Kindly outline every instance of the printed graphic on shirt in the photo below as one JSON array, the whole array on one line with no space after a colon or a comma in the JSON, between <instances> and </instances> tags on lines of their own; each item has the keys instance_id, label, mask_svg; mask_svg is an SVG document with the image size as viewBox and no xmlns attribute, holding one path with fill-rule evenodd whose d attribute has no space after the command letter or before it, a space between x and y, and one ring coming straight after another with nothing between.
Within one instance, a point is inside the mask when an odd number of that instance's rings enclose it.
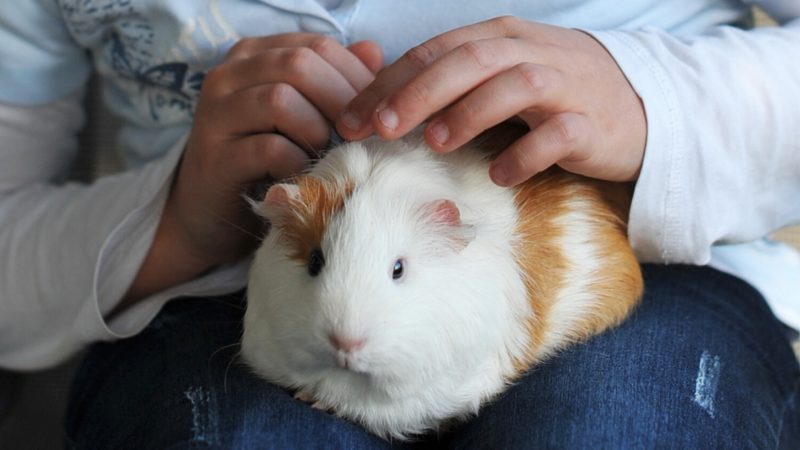
<instances>
[{"instance_id":1,"label":"printed graphic on shirt","mask_svg":"<svg viewBox=\"0 0 800 450\"><path fill-rule=\"evenodd\" d=\"M118 34L114 33L110 37L110 45L107 47L112 68L118 77L134 82L147 100L150 117L154 122L160 122L161 116L168 110L175 112L182 112L191 116L198 97L204 76L204 72L195 72L188 76L189 70L188 64L184 62L170 62L154 65L149 65L146 52L142 51L139 42L127 40Z\"/></svg>"},{"instance_id":2,"label":"printed graphic on shirt","mask_svg":"<svg viewBox=\"0 0 800 450\"><path fill-rule=\"evenodd\" d=\"M154 0L59 0L62 13L72 34L80 44L92 50L97 71L111 82L116 95L122 95L141 121L160 125L189 122L193 114L207 68L222 56L230 45L238 39L231 26L224 21L215 0L191 4L196 10L197 17L178 17L176 12L166 10L167 4ZM153 17L158 17L158 25L150 21Z\"/></svg>"}]
</instances>

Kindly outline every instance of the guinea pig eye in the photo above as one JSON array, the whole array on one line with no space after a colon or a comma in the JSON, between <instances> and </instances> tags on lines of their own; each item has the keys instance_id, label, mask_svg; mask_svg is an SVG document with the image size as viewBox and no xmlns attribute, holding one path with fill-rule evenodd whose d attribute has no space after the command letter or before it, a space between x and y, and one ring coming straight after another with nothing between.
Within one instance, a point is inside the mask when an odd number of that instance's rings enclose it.
<instances>
[{"instance_id":1,"label":"guinea pig eye","mask_svg":"<svg viewBox=\"0 0 800 450\"><path fill-rule=\"evenodd\" d=\"M398 259L394 264L393 268L392 277L395 280L401 279L404 273L404 263L403 259Z\"/></svg>"},{"instance_id":2,"label":"guinea pig eye","mask_svg":"<svg viewBox=\"0 0 800 450\"><path fill-rule=\"evenodd\" d=\"M316 248L311 251L309 257L307 269L310 276L315 277L319 274L325 263L324 256L321 249Z\"/></svg>"}]
</instances>

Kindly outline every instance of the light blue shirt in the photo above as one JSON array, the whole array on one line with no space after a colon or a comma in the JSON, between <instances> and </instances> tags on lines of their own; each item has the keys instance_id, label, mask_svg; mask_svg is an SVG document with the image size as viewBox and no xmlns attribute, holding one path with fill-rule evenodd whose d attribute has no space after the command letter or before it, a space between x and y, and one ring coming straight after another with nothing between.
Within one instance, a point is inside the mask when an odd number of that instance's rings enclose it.
<instances>
[{"instance_id":1,"label":"light blue shirt","mask_svg":"<svg viewBox=\"0 0 800 450\"><path fill-rule=\"evenodd\" d=\"M103 90L111 109L127 122L121 136L121 147L126 160L134 166L159 157L188 129L205 71L223 58L229 48L242 37L302 31L326 34L345 44L365 39L375 40L382 45L388 63L410 48L438 34L457 27L506 14L557 25L594 30L639 28L646 25L664 29L674 34L698 32L721 23L748 23L750 9L741 2L718 0L630 0L623 3L610 0L513 1L509 0L448 2L424 0L219 0L197 1L175 0L31 0L0 3L0 100L22 103L42 103L62 97L83 86L93 68L103 76Z\"/></svg>"}]
</instances>

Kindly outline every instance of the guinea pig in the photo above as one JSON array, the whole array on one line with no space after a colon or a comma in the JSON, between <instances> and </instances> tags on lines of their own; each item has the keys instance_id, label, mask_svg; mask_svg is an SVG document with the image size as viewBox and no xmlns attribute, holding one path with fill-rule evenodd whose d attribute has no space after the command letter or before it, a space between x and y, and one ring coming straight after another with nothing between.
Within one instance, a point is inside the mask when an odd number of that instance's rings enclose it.
<instances>
[{"instance_id":1,"label":"guinea pig","mask_svg":"<svg viewBox=\"0 0 800 450\"><path fill-rule=\"evenodd\" d=\"M627 241L626 224L631 188L625 184L601 182L552 168L515 187L499 187L490 180L487 168L496 149L491 137L477 140L447 155L432 152L418 134L392 143L373 138L333 148L307 172L289 183L274 184L253 208L272 225L256 254L250 273L241 354L245 362L262 378L298 393L298 397L358 423L381 437L404 439L472 415L527 370L569 344L584 340L622 321L640 299L643 283L639 265Z\"/></svg>"}]
</instances>

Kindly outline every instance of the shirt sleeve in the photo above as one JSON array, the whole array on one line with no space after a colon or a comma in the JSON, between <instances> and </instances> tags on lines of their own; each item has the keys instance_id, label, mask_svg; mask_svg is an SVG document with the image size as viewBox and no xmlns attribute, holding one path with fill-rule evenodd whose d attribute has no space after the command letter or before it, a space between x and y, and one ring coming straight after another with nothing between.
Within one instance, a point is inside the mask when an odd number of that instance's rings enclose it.
<instances>
[{"instance_id":1,"label":"shirt sleeve","mask_svg":"<svg viewBox=\"0 0 800 450\"><path fill-rule=\"evenodd\" d=\"M85 84L90 74L91 67L86 51L77 44L68 30L61 15L61 11L55 0L28 0L24 1L0 1L0 99L20 104L39 104L61 98L77 90Z\"/></svg>"},{"instance_id":2,"label":"shirt sleeve","mask_svg":"<svg viewBox=\"0 0 800 450\"><path fill-rule=\"evenodd\" d=\"M45 367L59 362L92 342L129 336L138 332L152 319L167 300L182 295L214 295L239 289L246 281L247 263L243 262L222 268L195 280L149 297L108 321L106 317L118 303L135 277L152 241L170 185L173 173L182 154L185 138L177 142L165 156L139 168L99 179L91 185L56 184L75 149L75 133L83 122L79 96L73 96L43 105L23 106L0 103L0 268L0 367L29 370Z\"/></svg>"},{"instance_id":3,"label":"shirt sleeve","mask_svg":"<svg viewBox=\"0 0 800 450\"><path fill-rule=\"evenodd\" d=\"M657 29L649 28L633 31L591 32L611 53L643 101L648 123L648 133L643 165L636 187L630 213L629 239L641 261L703 264L708 263L712 244L751 241L789 224L800 221L800 82L800 21L797 17L797 2L766 2L785 25L746 30L722 26L697 36L677 37Z\"/></svg>"}]
</instances>

